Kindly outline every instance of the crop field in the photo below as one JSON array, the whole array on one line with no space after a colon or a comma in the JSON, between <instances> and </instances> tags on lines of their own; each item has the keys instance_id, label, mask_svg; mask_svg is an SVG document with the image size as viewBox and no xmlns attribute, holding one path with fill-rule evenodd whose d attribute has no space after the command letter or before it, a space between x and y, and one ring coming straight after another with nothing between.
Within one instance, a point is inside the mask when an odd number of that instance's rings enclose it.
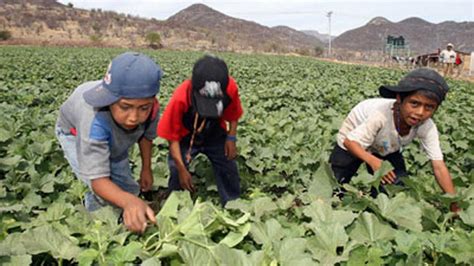
<instances>
[{"instance_id":1,"label":"crop field","mask_svg":"<svg viewBox=\"0 0 474 266\"><path fill-rule=\"evenodd\" d=\"M388 193L371 198L369 190L380 182L380 175L370 176L364 166L346 188L344 197L333 196L332 190L338 187L327 163L339 126L352 107L361 100L376 96L379 85L396 83L405 73L396 70L327 63L304 57L222 54L238 84L245 113L238 128L239 169L242 180L242 198L221 208L210 164L204 156L193 161L191 168L198 191L192 195L187 192L172 193L166 201L157 202L159 192L166 188L168 175L166 141L156 139L153 156L154 192L147 195L157 212L157 225L150 225L143 235L132 234L117 222L117 210L110 207L89 214L82 205L85 186L75 178L60 149L54 134L54 126L59 107L76 86L86 81L101 79L111 59L123 51L118 49L0 47L0 243L0 265L118 265L131 264L156 265L423 265L474 265L474 259L474 84L448 79L451 89L446 100L433 117L439 130L443 152L458 192L456 196L443 195L432 173L430 163L416 141L403 150L410 176L405 179L405 187L387 186ZM163 109L175 87L191 75L192 65L203 53L142 50L157 61L164 71L159 100ZM141 169L137 146L130 151L133 171L137 178ZM457 217L449 212L448 205L456 200L463 209Z\"/></svg>"}]
</instances>

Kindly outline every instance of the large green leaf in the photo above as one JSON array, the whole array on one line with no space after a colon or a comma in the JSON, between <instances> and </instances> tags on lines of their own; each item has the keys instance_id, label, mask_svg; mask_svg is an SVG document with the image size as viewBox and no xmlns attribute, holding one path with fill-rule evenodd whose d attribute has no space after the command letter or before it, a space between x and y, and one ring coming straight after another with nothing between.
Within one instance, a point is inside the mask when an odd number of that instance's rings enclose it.
<instances>
[{"instance_id":1,"label":"large green leaf","mask_svg":"<svg viewBox=\"0 0 474 266\"><path fill-rule=\"evenodd\" d=\"M161 266L161 261L156 257L152 257L148 259L147 259L141 263L141 266Z\"/></svg>"},{"instance_id":2,"label":"large green leaf","mask_svg":"<svg viewBox=\"0 0 474 266\"><path fill-rule=\"evenodd\" d=\"M131 242L124 246L120 246L113 249L107 257L107 261L112 263L116 265L134 261L136 257L140 255L142 248L142 244L138 242L134 241Z\"/></svg>"},{"instance_id":3,"label":"large green leaf","mask_svg":"<svg viewBox=\"0 0 474 266\"><path fill-rule=\"evenodd\" d=\"M158 258L163 258L172 256L178 253L178 247L174 245L166 243L165 243L159 251L157 255Z\"/></svg>"},{"instance_id":4,"label":"large green leaf","mask_svg":"<svg viewBox=\"0 0 474 266\"><path fill-rule=\"evenodd\" d=\"M28 252L24 246L21 240L23 236L22 233L11 233L4 239L0 242L0 256L19 256L23 255L28 254Z\"/></svg>"},{"instance_id":5,"label":"large green leaf","mask_svg":"<svg viewBox=\"0 0 474 266\"><path fill-rule=\"evenodd\" d=\"M470 206L467 209L460 212L459 216L464 223L471 226L472 227L474 227L474 201L472 201Z\"/></svg>"},{"instance_id":6,"label":"large green leaf","mask_svg":"<svg viewBox=\"0 0 474 266\"><path fill-rule=\"evenodd\" d=\"M384 264L383 255L384 255L383 250L377 247L372 247L368 249L367 260L366 265L373 266L383 265Z\"/></svg>"},{"instance_id":7,"label":"large green leaf","mask_svg":"<svg viewBox=\"0 0 474 266\"><path fill-rule=\"evenodd\" d=\"M99 255L99 253L97 250L88 248L90 249L83 250L78 256L77 259L80 265L88 266L93 264L97 259Z\"/></svg>"},{"instance_id":8,"label":"large green leaf","mask_svg":"<svg viewBox=\"0 0 474 266\"><path fill-rule=\"evenodd\" d=\"M198 245L188 242L182 242L182 243L179 249L179 253L184 262L185 265L195 266L208 265L208 266L219 265L219 261L217 257L213 254L211 250L210 251L211 246L204 246Z\"/></svg>"},{"instance_id":9,"label":"large green leaf","mask_svg":"<svg viewBox=\"0 0 474 266\"><path fill-rule=\"evenodd\" d=\"M354 229L350 232L349 236L354 240L360 243L369 243L374 242L380 240L389 240L393 239L395 234L396 230L392 229L390 225L380 222L378 218L373 213L363 212L356 220Z\"/></svg>"},{"instance_id":10,"label":"large green leaf","mask_svg":"<svg viewBox=\"0 0 474 266\"><path fill-rule=\"evenodd\" d=\"M309 250L313 253L313 257L322 264L333 264L347 260L347 255L351 248L348 242L349 239L344 227L352 223L357 216L358 215L349 211L337 210L332 209L331 205L321 200L316 200L304 209L304 214L313 220L306 226L315 233L315 236L308 240ZM338 252L339 247L344 250L344 254L342 257Z\"/></svg>"},{"instance_id":11,"label":"large green leaf","mask_svg":"<svg viewBox=\"0 0 474 266\"><path fill-rule=\"evenodd\" d=\"M395 235L395 241L397 245L397 250L402 252L408 255L413 255L422 253L424 244L424 242L421 238L425 236L423 234L409 233L408 233L404 231L397 231Z\"/></svg>"},{"instance_id":12,"label":"large green leaf","mask_svg":"<svg viewBox=\"0 0 474 266\"><path fill-rule=\"evenodd\" d=\"M225 265L246 266L261 265L265 265L264 262L265 258L263 252L255 252L250 255L246 254L244 251L230 248L226 245L220 244L211 249L211 253L212 252L218 260L218 265Z\"/></svg>"},{"instance_id":13,"label":"large green leaf","mask_svg":"<svg viewBox=\"0 0 474 266\"><path fill-rule=\"evenodd\" d=\"M170 194L162 208L161 208L159 213L156 215L158 216L160 215L166 217L170 217L177 218L178 207L180 203L180 199L179 195L181 195L177 192L174 192Z\"/></svg>"},{"instance_id":14,"label":"large green leaf","mask_svg":"<svg viewBox=\"0 0 474 266\"><path fill-rule=\"evenodd\" d=\"M470 265L474 265L474 231L471 230L470 232L460 232L462 231L457 232L451 242L447 243L447 246L444 251L455 259L457 263L465 263Z\"/></svg>"},{"instance_id":15,"label":"large green leaf","mask_svg":"<svg viewBox=\"0 0 474 266\"><path fill-rule=\"evenodd\" d=\"M432 205L425 201L421 201L420 204L422 212L422 220L423 228L429 228L434 226L438 228L439 228L440 224L439 220L441 216L441 212L436 208Z\"/></svg>"},{"instance_id":16,"label":"large green leaf","mask_svg":"<svg viewBox=\"0 0 474 266\"><path fill-rule=\"evenodd\" d=\"M252 203L252 207L254 214L255 220L259 220L264 214L274 211L278 209L278 207L275 202L273 202L271 198L267 197L261 197L263 198L258 198L253 201Z\"/></svg>"},{"instance_id":17,"label":"large green leaf","mask_svg":"<svg viewBox=\"0 0 474 266\"><path fill-rule=\"evenodd\" d=\"M249 232L251 228L251 225L252 224L248 223L238 228L237 231L232 231L227 234L225 238L218 243L225 244L230 247L233 247L240 243Z\"/></svg>"},{"instance_id":18,"label":"large green leaf","mask_svg":"<svg viewBox=\"0 0 474 266\"><path fill-rule=\"evenodd\" d=\"M8 131L3 128L0 128L0 142L4 142L14 137L14 134L12 134L13 132Z\"/></svg>"},{"instance_id":19,"label":"large green leaf","mask_svg":"<svg viewBox=\"0 0 474 266\"><path fill-rule=\"evenodd\" d=\"M32 256L30 255L17 255L19 256L0 257L0 265L7 266L16 266L31 265L32 263Z\"/></svg>"},{"instance_id":20,"label":"large green leaf","mask_svg":"<svg viewBox=\"0 0 474 266\"><path fill-rule=\"evenodd\" d=\"M318 169L314 175L312 181L308 187L308 192L313 200L320 198L325 199L330 199L332 196L333 190L336 185L336 183L329 165L325 162L323 162Z\"/></svg>"},{"instance_id":21,"label":"large green leaf","mask_svg":"<svg viewBox=\"0 0 474 266\"><path fill-rule=\"evenodd\" d=\"M322 223L317 225L313 223L311 229L315 234L315 236L308 239L307 241L308 245L308 249L312 252L314 258L318 261L323 265L330 265L335 264L339 262L347 260L347 255L352 248L348 242L348 237L342 225L338 223L332 224ZM339 255L338 250L340 248L345 251L343 256Z\"/></svg>"},{"instance_id":22,"label":"large green leaf","mask_svg":"<svg viewBox=\"0 0 474 266\"><path fill-rule=\"evenodd\" d=\"M112 227L117 225L118 223L119 218L122 211L121 209L114 207L110 206L103 207L98 209L98 210L91 212L91 216L96 219L101 221L106 224L112 226Z\"/></svg>"},{"instance_id":23,"label":"large green leaf","mask_svg":"<svg viewBox=\"0 0 474 266\"><path fill-rule=\"evenodd\" d=\"M253 223L251 228L250 233L252 237L257 244L261 244L268 245L273 241L279 241L284 235L281 225L277 220L273 219L268 219L265 223L261 222L257 222Z\"/></svg>"},{"instance_id":24,"label":"large green leaf","mask_svg":"<svg viewBox=\"0 0 474 266\"><path fill-rule=\"evenodd\" d=\"M334 210L329 203L322 200L316 200L309 205L305 207L303 212L306 216L311 218L316 227L321 224L334 224L338 223L344 227L352 223L357 216L358 215L350 211L338 210Z\"/></svg>"},{"instance_id":25,"label":"large green leaf","mask_svg":"<svg viewBox=\"0 0 474 266\"><path fill-rule=\"evenodd\" d=\"M409 198L405 193L401 192L396 195L395 197L390 199L383 193L379 194L375 201L376 204L381 215L385 218L404 228L415 231L422 231L421 220L421 209L413 198Z\"/></svg>"},{"instance_id":26,"label":"large green leaf","mask_svg":"<svg viewBox=\"0 0 474 266\"><path fill-rule=\"evenodd\" d=\"M56 231L53 227L49 226L43 226L41 227L35 228L23 234L21 238L21 242L29 254L37 254L45 252L49 252L56 258L68 259L69 260L74 258L78 256L81 250L77 245L77 243L73 242L71 236L66 236Z\"/></svg>"},{"instance_id":27,"label":"large green leaf","mask_svg":"<svg viewBox=\"0 0 474 266\"><path fill-rule=\"evenodd\" d=\"M204 231L204 226L201 221L201 216L202 204L196 204L191 213L181 222L179 227L182 234L189 236L205 236L206 234L205 229Z\"/></svg>"},{"instance_id":28,"label":"large green leaf","mask_svg":"<svg viewBox=\"0 0 474 266\"><path fill-rule=\"evenodd\" d=\"M316 262L312 260L311 254L306 252L307 246L307 241L302 238L285 238L282 242L279 249L278 254L278 260L282 266L299 265L303 266L306 265L316 265Z\"/></svg>"},{"instance_id":29,"label":"large green leaf","mask_svg":"<svg viewBox=\"0 0 474 266\"><path fill-rule=\"evenodd\" d=\"M0 204L0 212L18 212L24 209L24 205L19 203L15 204L10 204L7 206L1 206Z\"/></svg>"},{"instance_id":30,"label":"large green leaf","mask_svg":"<svg viewBox=\"0 0 474 266\"><path fill-rule=\"evenodd\" d=\"M383 265L384 263L383 255L384 255L382 250L378 247L374 247L358 246L358 247L351 251L347 266L351 266L366 265L374 266Z\"/></svg>"},{"instance_id":31,"label":"large green leaf","mask_svg":"<svg viewBox=\"0 0 474 266\"><path fill-rule=\"evenodd\" d=\"M19 163L22 159L22 157L18 155L14 155L16 156L0 158L0 170L3 169L8 170L9 167L13 167L19 164Z\"/></svg>"},{"instance_id":32,"label":"large green leaf","mask_svg":"<svg viewBox=\"0 0 474 266\"><path fill-rule=\"evenodd\" d=\"M366 172L364 172L360 174L352 179L352 182L356 184L362 184L369 187L371 186L378 189L380 185L382 177L394 169L392 165L387 161L383 161L380 169L377 171L372 175Z\"/></svg>"}]
</instances>

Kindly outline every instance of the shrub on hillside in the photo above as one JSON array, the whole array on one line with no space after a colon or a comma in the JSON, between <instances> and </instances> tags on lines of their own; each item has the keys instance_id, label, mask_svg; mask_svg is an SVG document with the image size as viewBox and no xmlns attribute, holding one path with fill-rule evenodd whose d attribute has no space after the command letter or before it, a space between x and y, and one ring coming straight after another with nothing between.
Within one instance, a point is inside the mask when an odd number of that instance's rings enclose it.
<instances>
[{"instance_id":1,"label":"shrub on hillside","mask_svg":"<svg viewBox=\"0 0 474 266\"><path fill-rule=\"evenodd\" d=\"M155 32L150 32L146 35L145 39L148 43L150 48L154 49L158 49L162 48L161 39L161 37L159 33Z\"/></svg>"},{"instance_id":2,"label":"shrub on hillside","mask_svg":"<svg viewBox=\"0 0 474 266\"><path fill-rule=\"evenodd\" d=\"M12 36L11 32L6 30L2 30L1 32L0 30L0 40L2 41L10 39Z\"/></svg>"}]
</instances>

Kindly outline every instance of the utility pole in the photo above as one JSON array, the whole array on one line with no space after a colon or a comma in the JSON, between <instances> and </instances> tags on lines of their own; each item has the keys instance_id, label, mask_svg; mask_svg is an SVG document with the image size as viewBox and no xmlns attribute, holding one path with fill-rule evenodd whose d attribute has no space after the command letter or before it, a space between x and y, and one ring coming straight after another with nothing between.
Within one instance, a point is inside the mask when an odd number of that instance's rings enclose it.
<instances>
[{"instance_id":1,"label":"utility pole","mask_svg":"<svg viewBox=\"0 0 474 266\"><path fill-rule=\"evenodd\" d=\"M332 52L331 51L331 16L333 12L331 11L327 13L327 15L329 23L329 32L328 30L329 38L329 42L328 57L331 57Z\"/></svg>"}]
</instances>

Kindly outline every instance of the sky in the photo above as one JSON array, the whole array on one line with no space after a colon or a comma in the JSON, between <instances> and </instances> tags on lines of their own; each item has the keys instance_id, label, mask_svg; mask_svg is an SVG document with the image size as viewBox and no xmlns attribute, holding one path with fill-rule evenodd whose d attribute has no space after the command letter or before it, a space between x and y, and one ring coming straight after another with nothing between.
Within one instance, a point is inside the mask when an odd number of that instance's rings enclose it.
<instances>
[{"instance_id":1,"label":"sky","mask_svg":"<svg viewBox=\"0 0 474 266\"><path fill-rule=\"evenodd\" d=\"M298 30L315 30L326 35L329 31L329 19L327 14L332 11L331 20L331 35L336 36L344 32L364 25L375 17L382 16L393 22L397 22L410 17L418 17L433 23L439 23L445 21L474 21L474 0L367 0L363 1L349 0L288 0L284 1L278 0L273 1L267 0L252 1L248 0L206 0L196 1L178 0L174 1L169 0L60 0L58 1L65 4L71 3L76 7L85 9L98 8L134 15L146 18L154 18L160 20L164 20L185 8L195 3L202 3L218 11L230 16L256 22L263 25L271 27L281 25L288 26Z\"/></svg>"}]
</instances>

